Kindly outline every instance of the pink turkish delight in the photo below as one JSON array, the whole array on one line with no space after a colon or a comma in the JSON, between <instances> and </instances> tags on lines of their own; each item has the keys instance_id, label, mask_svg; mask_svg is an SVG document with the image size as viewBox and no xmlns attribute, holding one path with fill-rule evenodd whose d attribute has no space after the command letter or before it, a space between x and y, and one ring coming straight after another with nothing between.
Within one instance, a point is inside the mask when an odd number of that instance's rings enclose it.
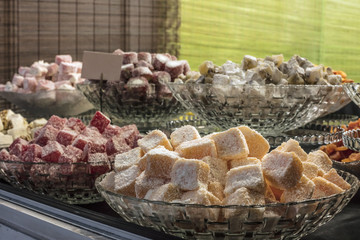
<instances>
[{"instance_id":1,"label":"pink turkish delight","mask_svg":"<svg viewBox=\"0 0 360 240\"><path fill-rule=\"evenodd\" d=\"M59 65L63 62L71 63L72 62L72 58L71 55L56 55L55 59L55 63Z\"/></svg>"},{"instance_id":2,"label":"pink turkish delight","mask_svg":"<svg viewBox=\"0 0 360 240\"><path fill-rule=\"evenodd\" d=\"M49 125L59 130L62 130L66 124L67 123L67 119L65 118L61 118L55 115L52 115L48 120L47 124L44 126L49 126Z\"/></svg>"},{"instance_id":3,"label":"pink turkish delight","mask_svg":"<svg viewBox=\"0 0 360 240\"><path fill-rule=\"evenodd\" d=\"M65 149L63 154L61 156L58 161L60 163L76 163L81 161L82 159L82 155L83 151L78 148L74 147L75 146L68 145Z\"/></svg>"},{"instance_id":4,"label":"pink turkish delight","mask_svg":"<svg viewBox=\"0 0 360 240\"><path fill-rule=\"evenodd\" d=\"M37 158L41 158L42 154L42 147L40 145L36 144L29 144L24 152L22 156L22 160L25 162L35 162L36 157Z\"/></svg>"},{"instance_id":5,"label":"pink turkish delight","mask_svg":"<svg viewBox=\"0 0 360 240\"><path fill-rule=\"evenodd\" d=\"M138 67L134 69L132 73L132 77L143 77L147 79L147 80L151 80L153 76L153 74L149 68L147 67Z\"/></svg>"},{"instance_id":6,"label":"pink turkish delight","mask_svg":"<svg viewBox=\"0 0 360 240\"><path fill-rule=\"evenodd\" d=\"M15 144L13 148L10 150L10 154L13 155L17 156L18 157L22 157L23 152L26 151L26 147L27 147L26 145L16 144Z\"/></svg>"},{"instance_id":7,"label":"pink turkish delight","mask_svg":"<svg viewBox=\"0 0 360 240\"><path fill-rule=\"evenodd\" d=\"M30 69L31 71L30 67L26 67L20 66L18 70L18 73L23 76L26 76L27 73L30 73Z\"/></svg>"},{"instance_id":8,"label":"pink turkish delight","mask_svg":"<svg viewBox=\"0 0 360 240\"><path fill-rule=\"evenodd\" d=\"M116 136L111 138L105 144L107 154L110 155L117 153L122 153L131 150L131 148L127 143L125 139L120 136Z\"/></svg>"},{"instance_id":9,"label":"pink turkish delight","mask_svg":"<svg viewBox=\"0 0 360 240\"><path fill-rule=\"evenodd\" d=\"M70 145L71 145L74 140L78 134L77 132L70 130L66 130L64 129L59 131L57 137L56 136L56 141L65 146Z\"/></svg>"},{"instance_id":10,"label":"pink turkish delight","mask_svg":"<svg viewBox=\"0 0 360 240\"><path fill-rule=\"evenodd\" d=\"M54 82L47 80L39 80L36 88L36 91L48 91L53 90L55 89L55 85Z\"/></svg>"},{"instance_id":11,"label":"pink turkish delight","mask_svg":"<svg viewBox=\"0 0 360 240\"><path fill-rule=\"evenodd\" d=\"M142 61L146 62L150 64L152 63L152 58L151 53L147 52L139 52L138 55L138 62Z\"/></svg>"},{"instance_id":12,"label":"pink turkish delight","mask_svg":"<svg viewBox=\"0 0 360 240\"><path fill-rule=\"evenodd\" d=\"M110 123L111 122L110 119L100 112L98 110L93 117L90 123L90 126L92 126L96 127L99 131L101 134L105 129Z\"/></svg>"},{"instance_id":13,"label":"pink turkish delight","mask_svg":"<svg viewBox=\"0 0 360 240\"><path fill-rule=\"evenodd\" d=\"M24 77L18 74L14 74L12 81L12 84L16 85L17 87L21 87L23 86L24 78Z\"/></svg>"},{"instance_id":14,"label":"pink turkish delight","mask_svg":"<svg viewBox=\"0 0 360 240\"><path fill-rule=\"evenodd\" d=\"M54 63L52 63L48 65L47 70L48 70L46 75L47 77L51 77L55 75L58 71L59 66L57 65L59 64Z\"/></svg>"},{"instance_id":15,"label":"pink turkish delight","mask_svg":"<svg viewBox=\"0 0 360 240\"><path fill-rule=\"evenodd\" d=\"M140 137L140 134L135 124L131 124L133 125L128 125L121 128L121 135L120 133L121 138L124 138L127 144L132 148L137 147L137 141Z\"/></svg>"},{"instance_id":16,"label":"pink turkish delight","mask_svg":"<svg viewBox=\"0 0 360 240\"><path fill-rule=\"evenodd\" d=\"M43 147L42 152L42 159L48 162L58 162L58 161L60 157L63 153L64 152L63 148L58 142L54 141L50 141Z\"/></svg>"},{"instance_id":17,"label":"pink turkish delight","mask_svg":"<svg viewBox=\"0 0 360 240\"><path fill-rule=\"evenodd\" d=\"M75 62L71 62L77 67L77 72L75 73L81 73L82 71L83 63L79 61L73 61Z\"/></svg>"},{"instance_id":18,"label":"pink turkish delight","mask_svg":"<svg viewBox=\"0 0 360 240\"><path fill-rule=\"evenodd\" d=\"M46 126L46 124L43 128L42 127L38 133L38 135L35 140L35 143L39 144L41 146L45 146L48 142L49 141L55 141L59 130L50 125Z\"/></svg>"},{"instance_id":19,"label":"pink turkish delight","mask_svg":"<svg viewBox=\"0 0 360 240\"><path fill-rule=\"evenodd\" d=\"M155 70L159 71L163 71L165 70L165 66L168 61L170 61L170 59L164 54L156 54L154 60L153 65L155 69Z\"/></svg>"},{"instance_id":20,"label":"pink turkish delight","mask_svg":"<svg viewBox=\"0 0 360 240\"><path fill-rule=\"evenodd\" d=\"M84 150L85 146L90 142L90 139L87 137L83 135L78 135L74 140L72 144L72 146L73 146L79 149Z\"/></svg>"},{"instance_id":21,"label":"pink turkish delight","mask_svg":"<svg viewBox=\"0 0 360 240\"><path fill-rule=\"evenodd\" d=\"M37 85L37 81L35 77L25 77L23 82L23 86L24 90L28 90L30 91L35 92Z\"/></svg>"},{"instance_id":22,"label":"pink turkish delight","mask_svg":"<svg viewBox=\"0 0 360 240\"><path fill-rule=\"evenodd\" d=\"M80 119L71 117L72 118L69 118L65 126L79 133L83 130L84 130L86 126Z\"/></svg>"},{"instance_id":23,"label":"pink turkish delight","mask_svg":"<svg viewBox=\"0 0 360 240\"><path fill-rule=\"evenodd\" d=\"M127 64L131 63L134 64L138 62L138 57L136 52L124 52L123 55L123 63L124 65Z\"/></svg>"},{"instance_id":24,"label":"pink turkish delight","mask_svg":"<svg viewBox=\"0 0 360 240\"><path fill-rule=\"evenodd\" d=\"M118 55L122 55L125 53L120 49L118 49L114 51L113 54Z\"/></svg>"},{"instance_id":25,"label":"pink turkish delight","mask_svg":"<svg viewBox=\"0 0 360 240\"><path fill-rule=\"evenodd\" d=\"M107 157L106 153L93 153L88 155L89 173L92 174L102 174L108 172L110 169L110 164Z\"/></svg>"},{"instance_id":26,"label":"pink turkish delight","mask_svg":"<svg viewBox=\"0 0 360 240\"><path fill-rule=\"evenodd\" d=\"M105 129L103 133L102 132L102 136L106 138L110 138L114 136L120 135L120 134L122 131L120 127L115 125L111 125L109 124Z\"/></svg>"},{"instance_id":27,"label":"pink turkish delight","mask_svg":"<svg viewBox=\"0 0 360 240\"><path fill-rule=\"evenodd\" d=\"M64 74L77 73L78 69L77 70L78 66L78 65L73 63L63 62L59 65L59 74Z\"/></svg>"},{"instance_id":28,"label":"pink turkish delight","mask_svg":"<svg viewBox=\"0 0 360 240\"><path fill-rule=\"evenodd\" d=\"M24 146L25 146L29 143L27 141L21 138L16 138L9 147L9 150L12 150L15 146L16 144L20 144Z\"/></svg>"},{"instance_id":29,"label":"pink turkish delight","mask_svg":"<svg viewBox=\"0 0 360 240\"><path fill-rule=\"evenodd\" d=\"M6 149L2 149L0 152L0 160L5 161L9 161L11 159L11 155L10 154Z\"/></svg>"},{"instance_id":30,"label":"pink turkish delight","mask_svg":"<svg viewBox=\"0 0 360 240\"><path fill-rule=\"evenodd\" d=\"M45 65L43 61L38 61L40 62L35 62L31 65L30 72L33 76L38 77L45 77L48 71L46 63Z\"/></svg>"}]
</instances>

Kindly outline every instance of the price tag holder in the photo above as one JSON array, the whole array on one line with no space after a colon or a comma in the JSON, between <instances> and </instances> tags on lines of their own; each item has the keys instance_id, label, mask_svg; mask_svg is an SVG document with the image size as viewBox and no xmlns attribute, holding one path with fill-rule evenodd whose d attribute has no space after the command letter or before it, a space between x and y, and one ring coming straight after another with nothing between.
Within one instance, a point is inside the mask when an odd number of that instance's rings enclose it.
<instances>
[{"instance_id":1,"label":"price tag holder","mask_svg":"<svg viewBox=\"0 0 360 240\"><path fill-rule=\"evenodd\" d=\"M84 51L83 56L83 65L81 77L82 78L93 80L100 80L116 81L120 81L121 71L123 56L121 55L117 55L110 53L96 52L88 51Z\"/></svg>"}]
</instances>

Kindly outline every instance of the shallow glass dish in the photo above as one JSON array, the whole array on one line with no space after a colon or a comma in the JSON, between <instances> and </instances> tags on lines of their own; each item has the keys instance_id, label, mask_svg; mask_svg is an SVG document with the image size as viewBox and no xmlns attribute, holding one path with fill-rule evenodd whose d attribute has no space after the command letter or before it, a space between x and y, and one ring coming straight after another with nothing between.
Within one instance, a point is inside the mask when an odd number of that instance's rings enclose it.
<instances>
[{"instance_id":1,"label":"shallow glass dish","mask_svg":"<svg viewBox=\"0 0 360 240\"><path fill-rule=\"evenodd\" d=\"M324 198L299 202L244 206L239 205L219 206L217 205L209 206L194 204L171 203L145 200L114 193L106 190L99 184L106 174L100 176L96 181L96 187L110 206L123 218L127 221L183 238L196 239L298 239L314 231L320 226L329 221L346 206L357 191L359 182L356 177L346 172L340 171L338 172L352 187L343 193Z\"/></svg>"},{"instance_id":2,"label":"shallow glass dish","mask_svg":"<svg viewBox=\"0 0 360 240\"><path fill-rule=\"evenodd\" d=\"M345 91L350 98L356 105L360 107L360 84L358 83L348 83L343 85Z\"/></svg>"},{"instance_id":3,"label":"shallow glass dish","mask_svg":"<svg viewBox=\"0 0 360 240\"><path fill-rule=\"evenodd\" d=\"M170 91L165 94L159 94L155 89L155 84L149 84L149 88L145 91L139 90L128 91L129 85L119 82L114 82L104 83L102 87L100 87L100 81L92 82L80 84L76 86L94 106L104 112L111 118L113 122L119 125L136 124L140 132L144 132L157 128L168 120L173 119L183 114L185 110L182 106L172 95ZM137 85L130 85L136 89Z\"/></svg>"},{"instance_id":4,"label":"shallow glass dish","mask_svg":"<svg viewBox=\"0 0 360 240\"><path fill-rule=\"evenodd\" d=\"M29 190L35 193L45 195L70 204L86 204L99 202L104 200L95 188L95 179L105 172L96 170L100 166L91 166L87 163L49 163L40 162L42 163L8 161L0 160L0 177L16 188Z\"/></svg>"},{"instance_id":5,"label":"shallow glass dish","mask_svg":"<svg viewBox=\"0 0 360 240\"><path fill-rule=\"evenodd\" d=\"M258 131L264 135L272 135L298 128L315 119L327 113L333 104L347 104L340 101L346 95L341 85L334 86L320 85L266 85L262 86L244 85L223 85L201 84L186 84L168 83L169 88L173 93L174 97L184 105L188 109L207 121L223 129L227 129L239 125L246 125Z\"/></svg>"},{"instance_id":6,"label":"shallow glass dish","mask_svg":"<svg viewBox=\"0 0 360 240\"><path fill-rule=\"evenodd\" d=\"M79 91L75 90L67 90L55 89L57 90L45 91L41 91L36 93L32 93L26 94L14 92L0 92L0 96L4 98L8 101L14 104L20 108L25 109L27 112L35 114L39 117L48 117L52 115L57 115L63 117L68 117L81 114L90 110L94 108L94 107Z\"/></svg>"}]
</instances>

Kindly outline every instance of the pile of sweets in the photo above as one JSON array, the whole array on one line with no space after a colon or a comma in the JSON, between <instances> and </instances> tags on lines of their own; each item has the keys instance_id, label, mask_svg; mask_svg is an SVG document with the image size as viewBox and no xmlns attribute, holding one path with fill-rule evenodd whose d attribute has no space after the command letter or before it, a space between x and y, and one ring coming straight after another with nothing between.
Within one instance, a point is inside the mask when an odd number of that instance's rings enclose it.
<instances>
[{"instance_id":1,"label":"pile of sweets","mask_svg":"<svg viewBox=\"0 0 360 240\"><path fill-rule=\"evenodd\" d=\"M359 161L360 159L360 153L352 150L344 146L342 141L338 141L340 142L333 143L326 145L320 146L320 150L324 151L330 158L331 159L336 161L347 162ZM340 126L346 131L360 129L360 118L356 121L351 121L348 125L347 127L346 125Z\"/></svg>"},{"instance_id":2,"label":"pile of sweets","mask_svg":"<svg viewBox=\"0 0 360 240\"><path fill-rule=\"evenodd\" d=\"M197 83L230 84L240 84L263 85L267 84L282 85L294 84L295 85L302 85L306 84L311 85L340 85L346 77L344 72L335 72L329 67L325 67L322 65L315 65L305 58L295 55L286 62L285 62L282 54L278 55L268 56L263 59L254 57L249 55L245 55L240 65L237 64L231 61L228 61L221 66L216 66L210 61L204 62L198 67L202 77L195 81Z\"/></svg>"},{"instance_id":3,"label":"pile of sweets","mask_svg":"<svg viewBox=\"0 0 360 240\"><path fill-rule=\"evenodd\" d=\"M16 139L20 137L27 140L31 140L33 138L36 131L47 123L47 120L43 118L37 119L28 124L27 120L20 114L15 114L11 109L7 109L0 112L0 148L7 147Z\"/></svg>"},{"instance_id":4,"label":"pile of sweets","mask_svg":"<svg viewBox=\"0 0 360 240\"><path fill-rule=\"evenodd\" d=\"M125 152L137 146L137 141L140 137L137 127L135 125L131 125L120 127L110 124L110 120L100 112L97 111L87 127L79 118L61 118L54 115L48 120L47 124L38 130L35 134L35 138L29 142L20 138L16 139L9 147L9 152L3 148L0 153L0 160L13 161L43 163L49 162L52 163L79 163L83 162L89 164L90 173L105 173L111 169L111 162L117 153ZM35 165L31 169L31 171L40 171ZM66 173L71 175L71 172Z\"/></svg>"},{"instance_id":5,"label":"pile of sweets","mask_svg":"<svg viewBox=\"0 0 360 240\"><path fill-rule=\"evenodd\" d=\"M343 192L351 187L332 167L332 161L320 150L306 154L297 141L291 139L269 153L269 143L259 133L246 126L231 128L226 131L214 133L201 137L196 129L192 126L187 125L177 129L170 134L170 141L164 133L158 130L152 131L138 141L139 147L125 153L119 154L115 156L114 170L106 175L100 183L106 189L113 192L148 200L192 204L215 205L255 205L278 202L285 203L320 198Z\"/></svg>"},{"instance_id":6,"label":"pile of sweets","mask_svg":"<svg viewBox=\"0 0 360 240\"><path fill-rule=\"evenodd\" d=\"M84 81L81 77L82 66L82 62L72 61L72 57L69 55L56 55L54 63L48 63L41 60L33 63L30 67L19 66L18 73L14 74L12 81L8 81L5 85L0 83L0 91L24 93L32 93L40 91L48 91L56 89L71 90L75 90L75 85Z\"/></svg>"},{"instance_id":7,"label":"pile of sweets","mask_svg":"<svg viewBox=\"0 0 360 240\"><path fill-rule=\"evenodd\" d=\"M183 82L189 79L196 79L200 77L199 72L191 71L189 64L186 60L179 60L174 56L167 53L162 54L158 53L140 52L124 52L119 49L112 53L123 56L123 64L121 68L121 82L125 83L125 89L130 93L128 94L135 93L132 95L151 95L150 91L155 91L156 96L172 96L171 93L166 84L168 82ZM152 88L150 84L153 84L154 88Z\"/></svg>"}]
</instances>

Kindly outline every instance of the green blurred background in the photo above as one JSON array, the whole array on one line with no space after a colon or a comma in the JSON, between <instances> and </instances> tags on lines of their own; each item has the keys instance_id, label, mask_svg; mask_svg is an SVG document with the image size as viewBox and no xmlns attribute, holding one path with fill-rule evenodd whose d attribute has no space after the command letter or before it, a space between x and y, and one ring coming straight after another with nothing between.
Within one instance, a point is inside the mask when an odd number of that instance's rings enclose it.
<instances>
[{"instance_id":1,"label":"green blurred background","mask_svg":"<svg viewBox=\"0 0 360 240\"><path fill-rule=\"evenodd\" d=\"M359 67L360 63L360 19L358 15L360 11L360 1L356 0L312 0L307 1L295 0L282 1L278 0L262 0L258 1L240 0L195 0L181 0L180 58L188 60L193 70L197 68L205 60L211 60L220 66L228 59L239 63L246 54L261 58L270 55L282 53L287 61L292 55L297 54L308 59L315 64L323 64L331 67L335 70L342 70L346 72L348 77L360 83Z\"/></svg>"}]
</instances>

